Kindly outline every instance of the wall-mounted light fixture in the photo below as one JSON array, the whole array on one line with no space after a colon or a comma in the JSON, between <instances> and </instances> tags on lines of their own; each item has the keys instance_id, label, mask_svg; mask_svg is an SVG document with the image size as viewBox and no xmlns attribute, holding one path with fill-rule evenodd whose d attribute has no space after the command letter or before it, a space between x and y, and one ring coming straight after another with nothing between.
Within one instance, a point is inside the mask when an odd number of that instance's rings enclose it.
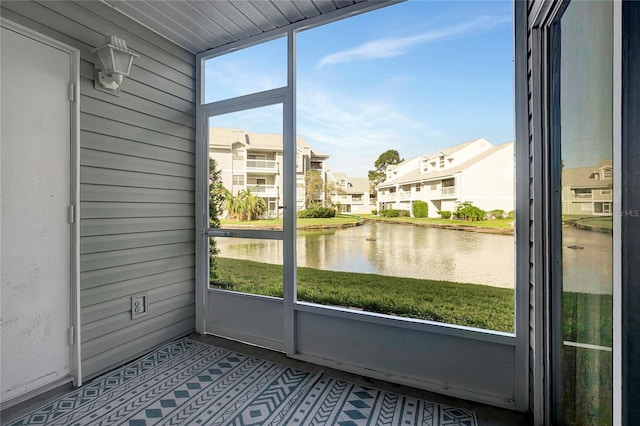
<instances>
[{"instance_id":1,"label":"wall-mounted light fixture","mask_svg":"<svg viewBox=\"0 0 640 426\"><path fill-rule=\"evenodd\" d=\"M107 39L105 45L91 51L97 54L101 64L101 69L96 68L96 76L94 85L97 89L113 93L118 94L124 77L129 75L133 59L139 56L127 48L125 40L119 38L114 35L110 35Z\"/></svg>"}]
</instances>

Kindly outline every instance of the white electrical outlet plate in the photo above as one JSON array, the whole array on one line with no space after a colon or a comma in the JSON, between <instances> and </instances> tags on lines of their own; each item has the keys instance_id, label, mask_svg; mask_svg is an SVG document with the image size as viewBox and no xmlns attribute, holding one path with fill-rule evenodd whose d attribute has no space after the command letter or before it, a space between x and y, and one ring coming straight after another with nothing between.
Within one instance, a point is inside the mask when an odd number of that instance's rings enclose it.
<instances>
[{"instance_id":1,"label":"white electrical outlet plate","mask_svg":"<svg viewBox=\"0 0 640 426\"><path fill-rule=\"evenodd\" d=\"M148 293L136 295L131 297L131 309L132 319L134 319L147 315L148 311Z\"/></svg>"}]
</instances>

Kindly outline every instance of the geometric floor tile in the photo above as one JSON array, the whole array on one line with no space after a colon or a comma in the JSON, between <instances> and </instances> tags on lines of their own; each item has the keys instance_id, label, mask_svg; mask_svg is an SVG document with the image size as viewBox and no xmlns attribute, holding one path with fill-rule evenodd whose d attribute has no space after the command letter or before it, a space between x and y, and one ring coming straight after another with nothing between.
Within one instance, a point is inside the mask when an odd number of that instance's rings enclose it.
<instances>
[{"instance_id":1,"label":"geometric floor tile","mask_svg":"<svg viewBox=\"0 0 640 426\"><path fill-rule=\"evenodd\" d=\"M324 376L320 373L311 373L184 338L167 344L131 363L92 381L64 396L10 423L9 426L36 425L116 425L140 426L163 425L334 425L355 426L369 424L376 425L477 426L476 415L471 411L442 405L356 385Z\"/></svg>"}]
</instances>

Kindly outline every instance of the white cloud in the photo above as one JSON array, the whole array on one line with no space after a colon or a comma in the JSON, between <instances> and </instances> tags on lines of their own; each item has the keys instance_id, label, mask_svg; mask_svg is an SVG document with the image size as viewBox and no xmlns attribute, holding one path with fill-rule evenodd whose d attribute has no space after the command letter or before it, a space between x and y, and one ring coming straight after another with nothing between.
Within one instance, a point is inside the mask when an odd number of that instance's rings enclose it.
<instances>
[{"instance_id":1,"label":"white cloud","mask_svg":"<svg viewBox=\"0 0 640 426\"><path fill-rule=\"evenodd\" d=\"M393 57L407 53L411 47L421 44L431 42L438 41L474 32L488 29L502 23L512 22L510 17L483 16L468 22L445 28L429 31L421 34L405 37L385 38L365 43L353 48L328 55L324 57L318 62L317 67L331 64L346 63L358 60L364 60Z\"/></svg>"},{"instance_id":2,"label":"white cloud","mask_svg":"<svg viewBox=\"0 0 640 426\"><path fill-rule=\"evenodd\" d=\"M424 144L425 140L436 139L437 132L429 128L428 123L418 122L402 113L398 106L379 97L372 99L358 98L313 87L306 83L298 96L298 120L297 133L305 139L313 148L330 155L327 163L332 171L346 173L353 177L365 177L379 155L388 149L396 149L406 158L423 153L429 150Z\"/></svg>"}]
</instances>

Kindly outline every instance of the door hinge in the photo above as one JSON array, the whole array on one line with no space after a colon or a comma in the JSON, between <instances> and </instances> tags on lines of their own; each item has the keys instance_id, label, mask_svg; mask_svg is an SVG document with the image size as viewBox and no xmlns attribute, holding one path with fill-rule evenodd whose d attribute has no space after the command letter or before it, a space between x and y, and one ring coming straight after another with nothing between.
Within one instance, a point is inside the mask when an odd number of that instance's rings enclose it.
<instances>
[{"instance_id":1,"label":"door hinge","mask_svg":"<svg viewBox=\"0 0 640 426\"><path fill-rule=\"evenodd\" d=\"M75 84L73 83L69 83L68 88L69 93L68 94L70 103L75 101Z\"/></svg>"},{"instance_id":2,"label":"door hinge","mask_svg":"<svg viewBox=\"0 0 640 426\"><path fill-rule=\"evenodd\" d=\"M70 205L69 207L68 205L68 223L72 224L75 223L75 207L74 205Z\"/></svg>"},{"instance_id":3,"label":"door hinge","mask_svg":"<svg viewBox=\"0 0 640 426\"><path fill-rule=\"evenodd\" d=\"M67 336L68 338L68 345L72 345L75 343L74 340L74 327L72 326L68 328Z\"/></svg>"}]
</instances>

